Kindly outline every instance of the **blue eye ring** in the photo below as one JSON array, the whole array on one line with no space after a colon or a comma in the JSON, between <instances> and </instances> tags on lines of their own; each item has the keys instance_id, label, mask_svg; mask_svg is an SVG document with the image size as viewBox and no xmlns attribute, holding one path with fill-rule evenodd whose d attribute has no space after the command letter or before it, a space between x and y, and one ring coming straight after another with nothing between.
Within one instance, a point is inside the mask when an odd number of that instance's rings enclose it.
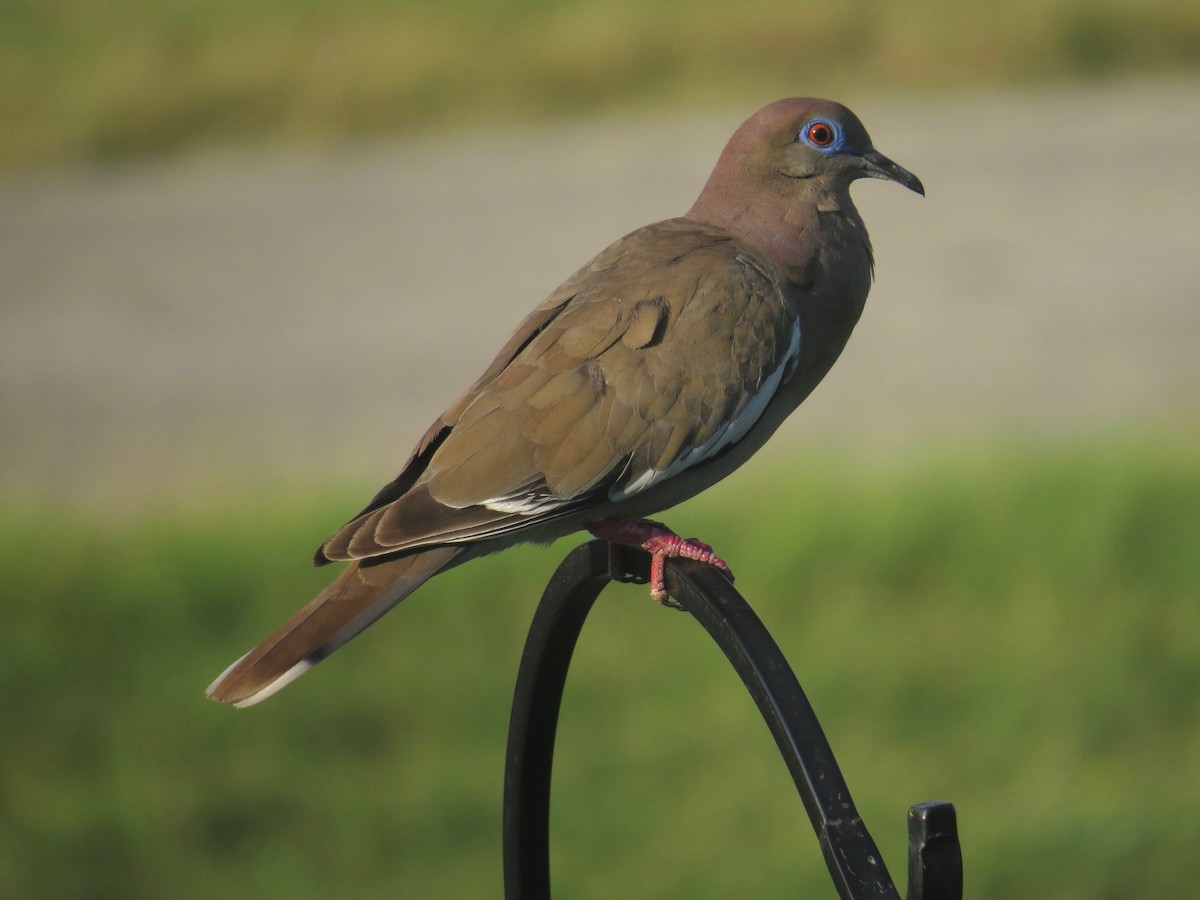
<instances>
[{"instance_id":1,"label":"blue eye ring","mask_svg":"<svg viewBox=\"0 0 1200 900\"><path fill-rule=\"evenodd\" d=\"M816 118L806 123L798 133L797 138L815 149L825 152L836 152L842 148L844 141L844 136L840 125L836 122L823 118Z\"/></svg>"}]
</instances>

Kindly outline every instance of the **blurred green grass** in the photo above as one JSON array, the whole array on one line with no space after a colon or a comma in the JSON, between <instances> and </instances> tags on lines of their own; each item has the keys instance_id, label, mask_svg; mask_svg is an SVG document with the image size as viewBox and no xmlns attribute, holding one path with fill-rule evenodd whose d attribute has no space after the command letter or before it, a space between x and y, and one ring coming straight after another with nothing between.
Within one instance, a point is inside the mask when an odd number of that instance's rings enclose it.
<instances>
[{"instance_id":1,"label":"blurred green grass","mask_svg":"<svg viewBox=\"0 0 1200 900\"><path fill-rule=\"evenodd\" d=\"M346 0L335 4L306 0L109 0L5 0L0 18L0 169L74 160L116 159L233 141L324 140L448 122L483 126L620 109L751 104L782 95L870 89L913 90L1137 73L1193 71L1200 67L1200 5L1182 0L1022 0L999 8L931 0L906 3L769 0L688 0L455 0Z\"/></svg>"},{"instance_id":2,"label":"blurred green grass","mask_svg":"<svg viewBox=\"0 0 1200 900\"><path fill-rule=\"evenodd\" d=\"M244 713L206 702L203 685L330 577L306 566L310 550L367 492L350 485L321 492L275 490L171 505L123 519L60 504L4 503L0 517L6 631L0 673L5 715L0 752L0 896L16 898L279 896L497 897L500 892L500 805L507 711L524 634L539 591L568 544L512 551L441 576L352 645L273 700ZM1200 455L1189 440L1149 438L1040 446L1030 443L889 460L841 459L815 452L743 474L668 516L675 528L711 539L738 571L738 584L783 647L816 706L864 815L897 879L904 880L904 809L918 799L949 798L958 805L971 898L1188 897L1200 875L1200 552ZM832 897L816 843L769 735L727 664L689 617L655 607L640 587L608 588L585 629L568 686L555 769L553 860L557 897Z\"/></svg>"}]
</instances>

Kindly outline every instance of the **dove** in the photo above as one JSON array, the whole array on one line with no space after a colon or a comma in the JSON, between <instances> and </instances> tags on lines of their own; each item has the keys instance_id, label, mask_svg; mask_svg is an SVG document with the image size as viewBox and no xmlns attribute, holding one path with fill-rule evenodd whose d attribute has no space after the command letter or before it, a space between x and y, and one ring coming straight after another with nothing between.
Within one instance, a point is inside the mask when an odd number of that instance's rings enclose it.
<instances>
[{"instance_id":1,"label":"dove","mask_svg":"<svg viewBox=\"0 0 1200 900\"><path fill-rule=\"evenodd\" d=\"M638 547L651 554L651 595L667 602L662 566L668 557L696 558L727 573L730 567L706 544L679 536L649 517L692 497L724 478L748 460L821 381L839 356L862 312L874 275L871 243L848 188L860 178L888 179L923 195L921 180L874 149L865 127L847 107L821 98L790 98L770 104L747 119L731 136L695 203L685 215L645 226L616 241L570 277L520 323L485 372L426 430L397 476L315 552L315 564L347 563L330 585L259 645L235 662L207 689L210 698L245 708L276 693L357 635L437 573L521 542L545 543L583 529L614 544Z\"/></svg>"}]
</instances>

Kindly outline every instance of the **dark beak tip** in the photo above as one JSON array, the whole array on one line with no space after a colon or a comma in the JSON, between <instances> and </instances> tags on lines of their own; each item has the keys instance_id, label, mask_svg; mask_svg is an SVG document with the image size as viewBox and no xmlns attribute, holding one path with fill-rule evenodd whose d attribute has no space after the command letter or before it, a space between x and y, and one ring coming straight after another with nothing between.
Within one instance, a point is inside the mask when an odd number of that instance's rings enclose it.
<instances>
[{"instance_id":1,"label":"dark beak tip","mask_svg":"<svg viewBox=\"0 0 1200 900\"><path fill-rule=\"evenodd\" d=\"M917 176L905 169L877 151L872 150L862 156L865 165L867 174L871 176L893 181L924 197L925 193L924 185Z\"/></svg>"},{"instance_id":2,"label":"dark beak tip","mask_svg":"<svg viewBox=\"0 0 1200 900\"><path fill-rule=\"evenodd\" d=\"M914 174L893 163L889 168L882 173L886 179L891 180L923 197L926 195L925 188L922 181Z\"/></svg>"}]
</instances>

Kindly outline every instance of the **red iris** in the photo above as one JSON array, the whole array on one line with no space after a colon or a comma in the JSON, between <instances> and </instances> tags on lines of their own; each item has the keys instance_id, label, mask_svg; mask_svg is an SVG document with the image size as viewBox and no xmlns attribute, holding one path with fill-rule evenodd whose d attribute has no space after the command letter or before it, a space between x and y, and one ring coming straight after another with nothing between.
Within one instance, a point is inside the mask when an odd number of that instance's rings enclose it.
<instances>
[{"instance_id":1,"label":"red iris","mask_svg":"<svg viewBox=\"0 0 1200 900\"><path fill-rule=\"evenodd\" d=\"M828 146L833 142L835 137L833 129L829 124L822 122L814 122L809 127L807 131L807 139L814 145L820 147L824 147Z\"/></svg>"}]
</instances>

